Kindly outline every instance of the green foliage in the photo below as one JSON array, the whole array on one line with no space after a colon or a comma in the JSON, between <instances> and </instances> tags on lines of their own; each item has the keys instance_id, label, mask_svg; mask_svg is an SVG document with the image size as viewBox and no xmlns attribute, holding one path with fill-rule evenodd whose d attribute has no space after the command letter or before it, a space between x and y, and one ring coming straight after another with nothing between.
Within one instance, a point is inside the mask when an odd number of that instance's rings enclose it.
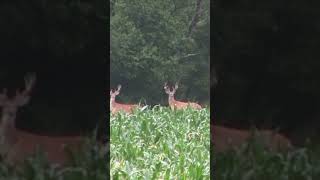
<instances>
[{"instance_id":1,"label":"green foliage","mask_svg":"<svg viewBox=\"0 0 320 180\"><path fill-rule=\"evenodd\" d=\"M184 110L172 111L168 108L157 106L152 109L142 110L137 110L133 115L119 114L115 117L111 117L111 145L110 149L111 155L111 169L110 173L113 179L191 179L209 179L210 169L209 155L210 143L209 116L208 108L200 111L196 111L191 109Z\"/></svg>"},{"instance_id":2,"label":"green foliage","mask_svg":"<svg viewBox=\"0 0 320 180\"><path fill-rule=\"evenodd\" d=\"M191 96L197 96L201 98L208 98L209 90L209 16L208 14L209 6L204 6L204 12L200 19L196 30L192 36L187 37L188 28L195 10L195 2L190 0L184 1L180 0L176 1L171 1L167 0L161 1L153 1L149 0L145 1L134 0L130 1L119 0L115 1L111 1L111 18L110 22L111 38L110 56L111 58L111 84L122 82L131 83L139 87L144 87L137 92L131 94L137 96L142 90L144 95L149 97L149 102L154 103L159 102L159 96L164 82L169 81L174 82L178 81L192 88L198 87L195 91L191 93ZM201 97L202 93L206 95ZM209 3L209 1L204 2Z\"/></svg>"},{"instance_id":3,"label":"green foliage","mask_svg":"<svg viewBox=\"0 0 320 180\"><path fill-rule=\"evenodd\" d=\"M272 179L291 180L318 179L320 176L320 159L318 151L314 151L308 148L299 148L291 151L279 153L267 151L257 143L249 142L237 150L228 152L215 154L215 163L214 171L215 179L224 180L268 180Z\"/></svg>"}]
</instances>

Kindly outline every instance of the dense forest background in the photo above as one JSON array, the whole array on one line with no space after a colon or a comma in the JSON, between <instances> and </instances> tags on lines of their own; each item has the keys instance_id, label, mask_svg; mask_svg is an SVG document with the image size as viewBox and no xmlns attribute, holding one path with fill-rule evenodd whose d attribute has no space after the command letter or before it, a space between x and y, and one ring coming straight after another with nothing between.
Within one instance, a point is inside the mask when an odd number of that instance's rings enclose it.
<instances>
[{"instance_id":1,"label":"dense forest background","mask_svg":"<svg viewBox=\"0 0 320 180\"><path fill-rule=\"evenodd\" d=\"M213 28L211 32L213 37L214 54L213 61L212 78L213 98L216 124L247 128L254 125L260 128L279 128L280 132L287 134L297 144L303 144L306 137L311 137L313 141L319 143L319 125L320 71L319 50L320 44L319 33L320 29L319 22L319 3L314 1L300 3L299 1L252 1L214 1L213 6Z\"/></svg>"},{"instance_id":2,"label":"dense forest background","mask_svg":"<svg viewBox=\"0 0 320 180\"><path fill-rule=\"evenodd\" d=\"M210 11L209 0L164 0L160 1L146 0L142 1L138 0L110 0L110 7L110 84L111 88L115 88L118 84L122 85L121 93L116 101L128 103L138 103L141 99L143 103L151 105L160 104L167 105L167 95L164 93L163 86L166 81L173 86L175 82L179 82L179 88L177 92L176 98L180 100L190 100L197 101L204 105L209 105L210 63Z\"/></svg>"},{"instance_id":3,"label":"dense forest background","mask_svg":"<svg viewBox=\"0 0 320 180\"><path fill-rule=\"evenodd\" d=\"M107 25L108 21L107 10L108 5L103 1L93 1L89 2L72 0L46 1L30 0L32 1L4 1L0 3L0 40L0 88L9 88L9 96L14 96L16 88L24 88L23 76L28 72L35 72L37 76L37 81L32 93L31 102L26 106L19 109L16 126L21 129L44 134L70 134L89 133L99 124L100 128L105 128L106 110L106 94L108 74L107 67Z\"/></svg>"}]
</instances>

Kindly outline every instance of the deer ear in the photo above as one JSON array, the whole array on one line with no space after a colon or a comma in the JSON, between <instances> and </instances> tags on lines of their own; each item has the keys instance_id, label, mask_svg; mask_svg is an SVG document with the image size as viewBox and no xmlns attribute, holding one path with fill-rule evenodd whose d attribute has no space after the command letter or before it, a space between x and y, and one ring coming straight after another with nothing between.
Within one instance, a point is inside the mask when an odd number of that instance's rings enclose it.
<instances>
[{"instance_id":1,"label":"deer ear","mask_svg":"<svg viewBox=\"0 0 320 180\"><path fill-rule=\"evenodd\" d=\"M167 82L165 82L164 87L165 91L167 88Z\"/></svg>"}]
</instances>

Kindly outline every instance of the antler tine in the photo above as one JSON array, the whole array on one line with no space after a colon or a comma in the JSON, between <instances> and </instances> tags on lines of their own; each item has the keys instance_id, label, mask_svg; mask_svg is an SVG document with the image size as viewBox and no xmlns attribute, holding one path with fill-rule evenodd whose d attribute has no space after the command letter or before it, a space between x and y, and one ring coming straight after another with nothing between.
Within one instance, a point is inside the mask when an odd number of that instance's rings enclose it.
<instances>
[{"instance_id":1,"label":"antler tine","mask_svg":"<svg viewBox=\"0 0 320 180\"><path fill-rule=\"evenodd\" d=\"M30 73L26 75L24 79L25 83L25 89L21 92L18 90L16 90L16 95L12 101L16 106L22 106L28 103L30 99L30 93L35 83L36 79L35 73Z\"/></svg>"},{"instance_id":2,"label":"antler tine","mask_svg":"<svg viewBox=\"0 0 320 180\"><path fill-rule=\"evenodd\" d=\"M117 91L120 91L122 86L120 84L116 87L118 88Z\"/></svg>"},{"instance_id":3,"label":"antler tine","mask_svg":"<svg viewBox=\"0 0 320 180\"><path fill-rule=\"evenodd\" d=\"M36 76L35 73L28 73L30 74L26 75L24 79L25 79L25 92L27 92L27 93L31 91L33 86L34 86L36 80Z\"/></svg>"}]
</instances>

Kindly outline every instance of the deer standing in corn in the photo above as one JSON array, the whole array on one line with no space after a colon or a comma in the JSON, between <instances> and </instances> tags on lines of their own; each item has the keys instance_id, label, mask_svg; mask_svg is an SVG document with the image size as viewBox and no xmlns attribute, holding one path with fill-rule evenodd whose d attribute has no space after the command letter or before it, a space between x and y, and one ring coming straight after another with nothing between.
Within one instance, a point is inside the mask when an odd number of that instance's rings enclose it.
<instances>
[{"instance_id":1,"label":"deer standing in corn","mask_svg":"<svg viewBox=\"0 0 320 180\"><path fill-rule=\"evenodd\" d=\"M116 102L115 99L116 96L119 95L121 89L121 85L118 85L117 90L110 90L110 110L111 114L116 114L118 112L122 111L127 113L130 114L132 113L134 109L139 107L139 105L131 104L121 104Z\"/></svg>"},{"instance_id":2,"label":"deer standing in corn","mask_svg":"<svg viewBox=\"0 0 320 180\"><path fill-rule=\"evenodd\" d=\"M35 153L38 148L44 152L49 162L64 165L68 159L68 155L65 151L65 147L66 145L73 150L77 149L82 145L84 140L82 136L59 136L55 137L40 135L22 130L16 128L15 125L16 115L19 108L28 104L31 98L30 94L33 87L35 83L36 78L34 74L29 74L31 75L25 77L25 88L22 92L17 90L15 95L13 98L9 98L7 94L7 89L4 89L0 95L0 106L2 107L1 126L0 125L1 146L2 150L5 149L4 156L7 161L14 164L18 163L22 161L27 157Z\"/></svg>"},{"instance_id":3,"label":"deer standing in corn","mask_svg":"<svg viewBox=\"0 0 320 180\"><path fill-rule=\"evenodd\" d=\"M183 102L175 100L174 96L178 88L178 84L176 83L174 88L171 91L171 88L165 82L164 89L165 91L168 96L168 101L169 105L172 110L177 109L184 109L188 107L190 107L199 110L203 108L198 104L193 102Z\"/></svg>"}]
</instances>

